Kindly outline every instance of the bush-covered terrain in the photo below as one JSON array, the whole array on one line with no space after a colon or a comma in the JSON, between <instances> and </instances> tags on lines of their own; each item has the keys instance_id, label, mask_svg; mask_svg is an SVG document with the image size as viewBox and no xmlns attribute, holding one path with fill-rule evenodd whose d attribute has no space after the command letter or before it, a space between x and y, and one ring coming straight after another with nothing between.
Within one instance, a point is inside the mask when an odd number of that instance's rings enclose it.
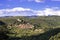
<instances>
[{"instance_id":1,"label":"bush-covered terrain","mask_svg":"<svg viewBox=\"0 0 60 40\"><path fill-rule=\"evenodd\" d=\"M46 16L34 17L30 17L26 16L28 17L24 17L20 16L22 17L17 16L15 17L1 17L0 20L0 40L60 40L60 17L58 16ZM32 24L33 27L29 28ZM25 28L24 28L27 24L28 26ZM22 24L21 25L21 26L18 25ZM22 25L22 29L21 27ZM24 26L23 27L23 25L24 25Z\"/></svg>"}]
</instances>

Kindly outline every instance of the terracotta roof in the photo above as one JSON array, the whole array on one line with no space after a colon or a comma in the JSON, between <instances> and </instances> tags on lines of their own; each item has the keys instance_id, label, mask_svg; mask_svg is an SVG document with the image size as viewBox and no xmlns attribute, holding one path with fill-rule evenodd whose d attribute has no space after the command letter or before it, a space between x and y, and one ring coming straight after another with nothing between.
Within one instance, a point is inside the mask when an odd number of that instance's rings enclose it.
<instances>
[{"instance_id":1,"label":"terracotta roof","mask_svg":"<svg viewBox=\"0 0 60 40\"><path fill-rule=\"evenodd\" d=\"M23 28L21 29L29 28L33 28L34 26L30 24L21 24L17 27Z\"/></svg>"}]
</instances>

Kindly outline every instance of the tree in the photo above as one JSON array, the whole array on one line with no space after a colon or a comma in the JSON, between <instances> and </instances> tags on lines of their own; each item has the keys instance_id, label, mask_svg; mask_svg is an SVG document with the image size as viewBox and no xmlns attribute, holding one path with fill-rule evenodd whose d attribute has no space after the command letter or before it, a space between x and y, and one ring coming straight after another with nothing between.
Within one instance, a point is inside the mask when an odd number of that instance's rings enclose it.
<instances>
[{"instance_id":1,"label":"tree","mask_svg":"<svg viewBox=\"0 0 60 40\"><path fill-rule=\"evenodd\" d=\"M9 37L6 35L8 33L7 24L2 21L0 21L0 39L3 40L3 39L5 40Z\"/></svg>"}]
</instances>

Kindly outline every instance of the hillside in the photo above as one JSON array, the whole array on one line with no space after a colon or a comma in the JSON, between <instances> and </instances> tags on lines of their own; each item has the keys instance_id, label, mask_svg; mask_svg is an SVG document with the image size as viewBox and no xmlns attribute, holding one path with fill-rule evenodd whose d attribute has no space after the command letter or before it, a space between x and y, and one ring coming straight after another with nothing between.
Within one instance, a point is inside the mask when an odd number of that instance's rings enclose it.
<instances>
[{"instance_id":1,"label":"hillside","mask_svg":"<svg viewBox=\"0 0 60 40\"><path fill-rule=\"evenodd\" d=\"M3 33L4 35L0 36L1 38L0 39L3 39L1 40L5 39L5 37L1 37L5 35L6 36L10 37L8 38L6 37L6 40L46 40L44 39L49 40L60 40L60 16L41 16L31 17L17 16L15 17L1 17L0 20L0 32L1 30L0 35ZM2 25L1 26L1 24L2 24ZM34 27L33 28L33 26L34 26ZM2 29L3 29L3 30L2 31Z\"/></svg>"}]
</instances>

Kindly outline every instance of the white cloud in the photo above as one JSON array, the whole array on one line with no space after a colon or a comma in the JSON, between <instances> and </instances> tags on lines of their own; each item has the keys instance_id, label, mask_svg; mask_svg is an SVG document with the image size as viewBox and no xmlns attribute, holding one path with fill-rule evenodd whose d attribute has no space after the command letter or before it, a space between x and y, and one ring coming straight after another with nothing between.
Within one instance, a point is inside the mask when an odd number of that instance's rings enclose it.
<instances>
[{"instance_id":1,"label":"white cloud","mask_svg":"<svg viewBox=\"0 0 60 40\"><path fill-rule=\"evenodd\" d=\"M35 10L28 8L16 7L17 8L7 9L0 9L0 16L4 16L2 15L7 16L5 15L10 16L20 16L18 15L23 16L33 15L44 16L52 15L56 15L60 16L60 11L58 7L57 6L55 10L55 7L51 8L46 8L43 10ZM57 9L57 10L56 11L56 9Z\"/></svg>"},{"instance_id":2,"label":"white cloud","mask_svg":"<svg viewBox=\"0 0 60 40\"><path fill-rule=\"evenodd\" d=\"M32 10L28 8L16 7L17 8L7 9L3 9L0 11L5 11L9 12L14 11L27 11Z\"/></svg>"},{"instance_id":3,"label":"white cloud","mask_svg":"<svg viewBox=\"0 0 60 40\"><path fill-rule=\"evenodd\" d=\"M56 10L52 8L46 8L43 10L41 10L37 13L40 17L42 13L43 17L45 14L45 16L52 15L56 15L60 16L60 10Z\"/></svg>"},{"instance_id":4,"label":"white cloud","mask_svg":"<svg viewBox=\"0 0 60 40\"><path fill-rule=\"evenodd\" d=\"M7 16L6 15L8 16L13 15L13 16L16 15L14 16L19 15L22 16L20 15L26 16L27 14L27 16L32 14L29 14L30 12L33 13L32 11L34 10L28 8L16 7L17 8L7 9L1 9L0 12L0 16L3 15Z\"/></svg>"},{"instance_id":5,"label":"white cloud","mask_svg":"<svg viewBox=\"0 0 60 40\"><path fill-rule=\"evenodd\" d=\"M35 2L40 3L38 2L43 2L45 0L35 0Z\"/></svg>"},{"instance_id":6,"label":"white cloud","mask_svg":"<svg viewBox=\"0 0 60 40\"><path fill-rule=\"evenodd\" d=\"M11 9L13 11L28 11L32 9L26 8L19 7Z\"/></svg>"},{"instance_id":7,"label":"white cloud","mask_svg":"<svg viewBox=\"0 0 60 40\"><path fill-rule=\"evenodd\" d=\"M0 16L3 12L2 9L1 11L0 9Z\"/></svg>"},{"instance_id":8,"label":"white cloud","mask_svg":"<svg viewBox=\"0 0 60 40\"><path fill-rule=\"evenodd\" d=\"M33 2L32 1L37 3L41 3L45 1L43 0L28 0L29 2Z\"/></svg>"},{"instance_id":9,"label":"white cloud","mask_svg":"<svg viewBox=\"0 0 60 40\"><path fill-rule=\"evenodd\" d=\"M48 15L46 16L51 15L56 15L55 12L55 10L48 8L47 7L44 11L45 15Z\"/></svg>"}]
</instances>

